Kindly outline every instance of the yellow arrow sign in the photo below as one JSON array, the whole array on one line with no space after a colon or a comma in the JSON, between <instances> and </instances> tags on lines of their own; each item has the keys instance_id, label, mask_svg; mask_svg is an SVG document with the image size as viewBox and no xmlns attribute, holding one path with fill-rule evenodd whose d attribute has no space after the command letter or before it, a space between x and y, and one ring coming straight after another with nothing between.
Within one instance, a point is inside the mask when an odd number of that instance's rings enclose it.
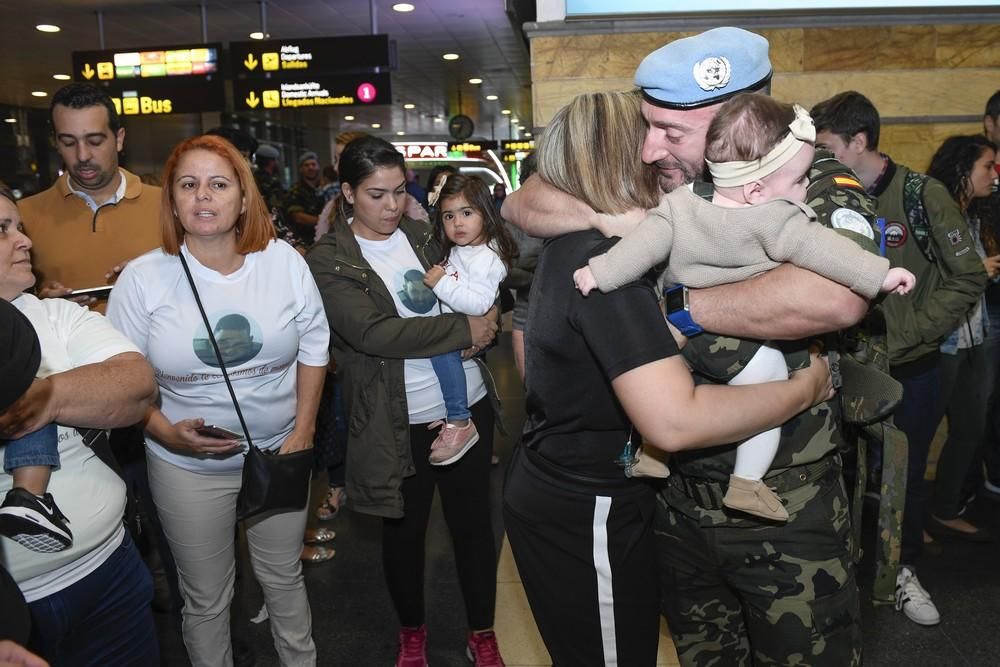
<instances>
[{"instance_id":1,"label":"yellow arrow sign","mask_svg":"<svg viewBox=\"0 0 1000 667\"><path fill-rule=\"evenodd\" d=\"M248 70L253 70L258 66L258 61L252 53L248 54L243 63Z\"/></svg>"},{"instance_id":2,"label":"yellow arrow sign","mask_svg":"<svg viewBox=\"0 0 1000 667\"><path fill-rule=\"evenodd\" d=\"M89 80L95 75L95 71L89 63L85 63L82 71L82 75L88 80Z\"/></svg>"},{"instance_id":3,"label":"yellow arrow sign","mask_svg":"<svg viewBox=\"0 0 1000 667\"><path fill-rule=\"evenodd\" d=\"M252 109L256 107L259 104L260 100L255 93L256 92L251 91L245 99L246 104Z\"/></svg>"}]
</instances>

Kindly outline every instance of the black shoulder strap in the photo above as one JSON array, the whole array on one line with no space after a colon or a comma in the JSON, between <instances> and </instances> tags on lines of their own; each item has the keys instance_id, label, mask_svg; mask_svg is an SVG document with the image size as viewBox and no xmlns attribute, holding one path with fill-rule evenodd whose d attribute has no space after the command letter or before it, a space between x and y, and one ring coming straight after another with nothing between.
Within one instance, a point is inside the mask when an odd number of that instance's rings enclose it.
<instances>
[{"instance_id":1,"label":"black shoulder strap","mask_svg":"<svg viewBox=\"0 0 1000 667\"><path fill-rule=\"evenodd\" d=\"M928 261L935 262L935 257L930 245L930 223L923 197L924 190L928 179L926 175L910 171L906 175L903 186L903 203L908 225L916 243Z\"/></svg>"},{"instance_id":2,"label":"black shoulder strap","mask_svg":"<svg viewBox=\"0 0 1000 667\"><path fill-rule=\"evenodd\" d=\"M206 328L207 334L211 342L234 406L246 438L249 447L254 447L252 440L226 369L221 352L202 304L191 273L183 254L183 248L178 254L201 315Z\"/></svg>"}]
</instances>

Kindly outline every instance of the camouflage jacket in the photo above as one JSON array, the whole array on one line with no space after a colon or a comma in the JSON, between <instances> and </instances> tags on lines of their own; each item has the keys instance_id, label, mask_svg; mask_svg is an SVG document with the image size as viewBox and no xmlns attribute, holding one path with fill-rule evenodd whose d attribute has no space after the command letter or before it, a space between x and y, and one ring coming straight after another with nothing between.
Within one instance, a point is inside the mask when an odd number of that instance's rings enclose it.
<instances>
[{"instance_id":1,"label":"camouflage jacket","mask_svg":"<svg viewBox=\"0 0 1000 667\"><path fill-rule=\"evenodd\" d=\"M319 216L323 209L326 202L318 189L311 186L300 179L290 189L284 203L283 217L287 227L296 237L302 243L309 247L315 242L315 225L307 225L294 222L294 214L300 212L315 216Z\"/></svg>"},{"instance_id":2,"label":"camouflage jacket","mask_svg":"<svg viewBox=\"0 0 1000 667\"><path fill-rule=\"evenodd\" d=\"M853 172L833 158L831 152L818 150L811 170L806 202L817 214L819 221L853 240L872 252L878 252L880 238L876 225L875 204ZM779 474L788 468L817 462L846 444L841 429L841 408L836 397L799 415L783 425L780 447L767 476ZM835 334L831 343L846 352L864 355L867 361L888 371L885 323L878 307L873 307L868 316L862 323L849 330ZM727 482L735 461L736 444L719 447L676 454L672 458L672 468L683 476ZM748 357L740 348L756 346L758 342L719 337L719 353Z\"/></svg>"},{"instance_id":3,"label":"camouflage jacket","mask_svg":"<svg viewBox=\"0 0 1000 667\"><path fill-rule=\"evenodd\" d=\"M258 170L254 172L255 181L258 189L266 204L268 209L271 211L282 208L285 198L285 192L279 178L273 175Z\"/></svg>"}]
</instances>

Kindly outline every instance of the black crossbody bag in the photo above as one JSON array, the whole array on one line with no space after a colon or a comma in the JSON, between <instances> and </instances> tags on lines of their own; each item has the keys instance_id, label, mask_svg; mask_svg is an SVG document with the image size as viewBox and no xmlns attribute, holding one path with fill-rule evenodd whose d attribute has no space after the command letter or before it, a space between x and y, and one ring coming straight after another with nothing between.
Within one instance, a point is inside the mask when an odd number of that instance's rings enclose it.
<instances>
[{"instance_id":1,"label":"black crossbody bag","mask_svg":"<svg viewBox=\"0 0 1000 667\"><path fill-rule=\"evenodd\" d=\"M307 504L314 454L308 449L287 454L272 454L261 450L253 444L218 345L183 253L179 253L180 259L203 320L247 442L247 449L242 470L242 480L236 507L237 519L242 521L264 512L301 511Z\"/></svg>"}]
</instances>

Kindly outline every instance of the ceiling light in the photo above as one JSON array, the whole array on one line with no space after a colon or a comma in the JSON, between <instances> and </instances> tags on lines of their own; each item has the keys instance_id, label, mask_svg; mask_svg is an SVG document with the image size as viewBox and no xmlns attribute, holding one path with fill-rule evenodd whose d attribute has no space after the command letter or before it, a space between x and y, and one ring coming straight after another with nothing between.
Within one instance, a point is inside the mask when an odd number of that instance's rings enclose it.
<instances>
[{"instance_id":1,"label":"ceiling light","mask_svg":"<svg viewBox=\"0 0 1000 667\"><path fill-rule=\"evenodd\" d=\"M502 109L501 112L502 115L511 115L511 113L512 113L510 109Z\"/></svg>"},{"instance_id":2,"label":"ceiling light","mask_svg":"<svg viewBox=\"0 0 1000 667\"><path fill-rule=\"evenodd\" d=\"M453 53L446 53L442 55L443 60L452 61L457 60L460 58L459 54Z\"/></svg>"},{"instance_id":3,"label":"ceiling light","mask_svg":"<svg viewBox=\"0 0 1000 667\"><path fill-rule=\"evenodd\" d=\"M355 116L351 115L345 115L344 118L345 121L351 121L355 120Z\"/></svg>"},{"instance_id":4,"label":"ceiling light","mask_svg":"<svg viewBox=\"0 0 1000 667\"><path fill-rule=\"evenodd\" d=\"M484 81L480 78L470 78L468 81L470 84L477 85L481 84Z\"/></svg>"},{"instance_id":5,"label":"ceiling light","mask_svg":"<svg viewBox=\"0 0 1000 667\"><path fill-rule=\"evenodd\" d=\"M531 137L534 135L530 132L525 132L525 137Z\"/></svg>"},{"instance_id":6,"label":"ceiling light","mask_svg":"<svg viewBox=\"0 0 1000 667\"><path fill-rule=\"evenodd\" d=\"M413 4L407 3L397 3L392 5L392 9L397 12L403 13L412 12L415 8Z\"/></svg>"},{"instance_id":7,"label":"ceiling light","mask_svg":"<svg viewBox=\"0 0 1000 667\"><path fill-rule=\"evenodd\" d=\"M17 122L16 118L9 117L4 119L4 122L13 124Z\"/></svg>"},{"instance_id":8,"label":"ceiling light","mask_svg":"<svg viewBox=\"0 0 1000 667\"><path fill-rule=\"evenodd\" d=\"M415 108L415 104L411 103L407 103L403 105L403 108L408 110L413 109Z\"/></svg>"},{"instance_id":9,"label":"ceiling light","mask_svg":"<svg viewBox=\"0 0 1000 667\"><path fill-rule=\"evenodd\" d=\"M397 131L396 134L398 136L403 136L405 135L405 131Z\"/></svg>"},{"instance_id":10,"label":"ceiling light","mask_svg":"<svg viewBox=\"0 0 1000 667\"><path fill-rule=\"evenodd\" d=\"M518 129L521 131L523 131L527 129L526 126L522 125L520 125Z\"/></svg>"},{"instance_id":11,"label":"ceiling light","mask_svg":"<svg viewBox=\"0 0 1000 667\"><path fill-rule=\"evenodd\" d=\"M55 33L60 31L61 29L59 26L50 24L39 24L35 26L36 30L47 33Z\"/></svg>"},{"instance_id":12,"label":"ceiling light","mask_svg":"<svg viewBox=\"0 0 1000 667\"><path fill-rule=\"evenodd\" d=\"M53 79L61 81L71 80L71 76L67 74L54 74Z\"/></svg>"},{"instance_id":13,"label":"ceiling light","mask_svg":"<svg viewBox=\"0 0 1000 667\"><path fill-rule=\"evenodd\" d=\"M371 126L374 129L379 129L381 128L381 124L379 123L372 123Z\"/></svg>"},{"instance_id":14,"label":"ceiling light","mask_svg":"<svg viewBox=\"0 0 1000 667\"><path fill-rule=\"evenodd\" d=\"M442 122L442 119L439 117L435 117L433 120L433 122L437 123Z\"/></svg>"},{"instance_id":15,"label":"ceiling light","mask_svg":"<svg viewBox=\"0 0 1000 667\"><path fill-rule=\"evenodd\" d=\"M495 101L499 98L498 97L497 95L490 94L492 95L487 95L485 99L489 101Z\"/></svg>"},{"instance_id":16,"label":"ceiling light","mask_svg":"<svg viewBox=\"0 0 1000 667\"><path fill-rule=\"evenodd\" d=\"M257 40L264 40L266 36L263 32L257 31L249 34L250 39Z\"/></svg>"},{"instance_id":17,"label":"ceiling light","mask_svg":"<svg viewBox=\"0 0 1000 667\"><path fill-rule=\"evenodd\" d=\"M35 97L43 97L47 96L47 92L41 91L33 91L32 90L31 95Z\"/></svg>"}]
</instances>

